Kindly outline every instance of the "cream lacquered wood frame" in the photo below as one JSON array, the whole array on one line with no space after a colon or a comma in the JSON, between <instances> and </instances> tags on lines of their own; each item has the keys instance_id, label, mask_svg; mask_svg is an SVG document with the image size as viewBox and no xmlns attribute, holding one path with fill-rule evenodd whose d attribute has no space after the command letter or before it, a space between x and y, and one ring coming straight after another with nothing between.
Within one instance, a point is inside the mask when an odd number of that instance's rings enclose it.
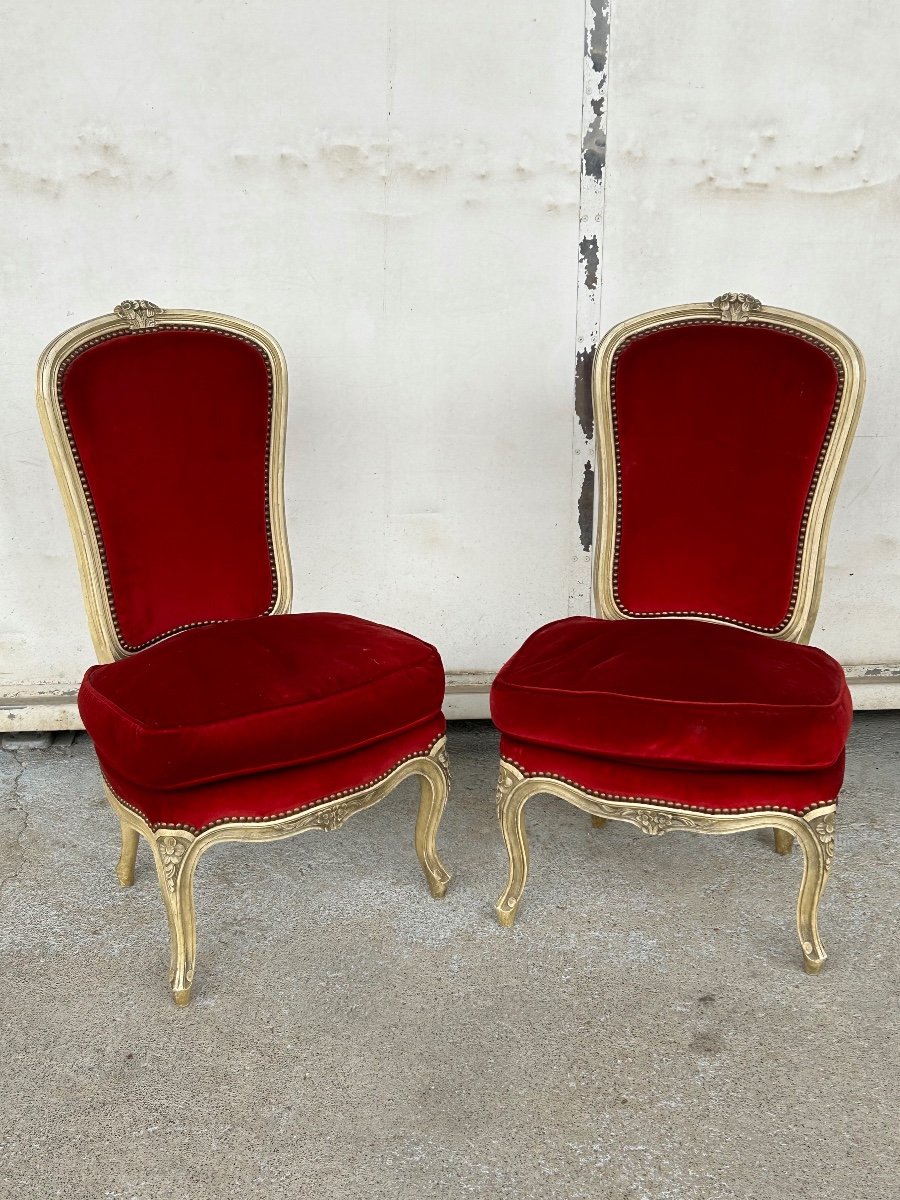
<instances>
[{"instance_id":1,"label":"cream lacquered wood frame","mask_svg":"<svg viewBox=\"0 0 900 1200\"><path fill-rule=\"evenodd\" d=\"M841 331L810 316L763 305L747 293L725 293L711 302L668 307L638 315L609 330L596 350L593 369L593 396L599 483L597 501L597 542L594 558L594 593L596 616L606 620L633 619L616 601L615 576L618 500L613 413L613 370L618 350L631 338L673 325L727 322L780 329L819 344L837 363L840 380L836 416L810 494L797 560L796 585L789 611L781 627L758 631L783 640L807 643L814 627L822 588L828 531L836 495L859 416L865 385L865 366L859 349ZM529 864L523 813L524 803L536 793L552 794L591 814L595 827L611 819L629 822L653 837L675 830L720 834L772 827L778 853L789 854L796 839L804 852L804 868L797 908L797 925L806 972L817 974L827 958L818 929L818 905L834 856L836 803L823 804L802 814L760 806L726 813L669 805L655 798L592 793L567 780L550 776L524 775L514 763L501 760L497 794L498 817L509 857L509 879L495 909L501 926L512 926L524 890ZM682 614L721 624L732 623L713 615ZM666 619L662 615L634 619Z\"/></svg>"},{"instance_id":2,"label":"cream lacquered wood frame","mask_svg":"<svg viewBox=\"0 0 900 1200\"><path fill-rule=\"evenodd\" d=\"M146 332L150 337L155 329L209 329L245 339L261 349L271 370L272 404L268 469L268 505L275 579L275 596L269 615L289 613L292 600L292 575L286 531L283 482L286 420L287 371L283 353L277 342L261 328L234 317L197 310L161 310L149 301L124 301L112 313L80 324L59 335L41 354L37 369L37 403L43 430L65 506L77 554L82 590L94 647L100 662L109 662L128 656L132 651L125 646L117 630L112 599L105 575L102 549L78 465L66 429L58 389L61 370L72 355L109 336L126 332Z\"/></svg>"},{"instance_id":3,"label":"cream lacquered wood frame","mask_svg":"<svg viewBox=\"0 0 900 1200\"><path fill-rule=\"evenodd\" d=\"M108 336L128 332L152 334L155 329L209 329L245 339L260 348L269 363L272 388L267 500L275 587L268 616L290 612L293 580L286 533L283 484L287 393L287 367L279 344L261 328L234 317L197 310L162 310L150 301L122 301L112 314L87 321L61 334L41 353L37 371L37 404L43 430L64 502L76 550L85 605L98 660L108 663L131 655L118 633L113 602L106 579L102 549L85 486L66 428L59 392L60 372L71 356ZM220 823L200 831L184 826L153 827L103 781L105 796L120 822L121 854L115 874L123 887L133 884L139 834L150 844L170 928L170 985L176 1004L183 1005L190 1001L195 967L196 928L193 894L194 871L200 858L211 846L228 841L272 841L310 830L334 831L352 815L376 804L410 776L420 777L420 799L413 843L432 896L443 897L450 879L437 854L436 836L449 791L449 770L445 737L439 737L427 752L404 759L385 775L356 790L340 793L265 820L237 820Z\"/></svg>"}]
</instances>

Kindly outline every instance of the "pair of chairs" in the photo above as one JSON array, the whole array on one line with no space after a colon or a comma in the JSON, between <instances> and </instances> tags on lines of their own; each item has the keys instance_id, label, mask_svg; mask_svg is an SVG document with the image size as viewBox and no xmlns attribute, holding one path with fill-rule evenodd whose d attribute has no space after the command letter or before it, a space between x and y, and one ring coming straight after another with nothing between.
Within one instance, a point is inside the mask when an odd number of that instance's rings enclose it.
<instances>
[{"instance_id":1,"label":"pair of chairs","mask_svg":"<svg viewBox=\"0 0 900 1200\"><path fill-rule=\"evenodd\" d=\"M805 864L796 917L805 967L815 974L826 958L817 927L817 907L834 852L835 803L842 781L852 705L840 665L807 644L820 596L829 516L860 408L865 373L859 352L843 334L820 321L729 292L711 303L684 305L638 316L612 329L596 352L593 382L600 484L594 616L557 620L532 635L495 678L490 705L502 738L497 813L509 856L509 882L496 907L501 925L513 924L529 866L522 808L538 791L552 794L590 813L596 825L622 819L655 836L675 829L717 834L771 826L781 854L799 841ZM121 824L120 884L132 884L139 834L151 846L171 932L170 983L176 1004L189 1002L195 969L194 871L203 852L221 841L269 841L313 829L332 831L415 775L422 786L414 842L430 891L441 898L450 879L435 846L449 785L442 662L436 648L401 631L347 615L291 612L291 574L282 501L287 369L279 345L265 331L232 317L131 301L56 338L39 359L37 403L72 529L98 665L88 669L79 693L80 712L97 750L105 793Z\"/></svg>"}]
</instances>

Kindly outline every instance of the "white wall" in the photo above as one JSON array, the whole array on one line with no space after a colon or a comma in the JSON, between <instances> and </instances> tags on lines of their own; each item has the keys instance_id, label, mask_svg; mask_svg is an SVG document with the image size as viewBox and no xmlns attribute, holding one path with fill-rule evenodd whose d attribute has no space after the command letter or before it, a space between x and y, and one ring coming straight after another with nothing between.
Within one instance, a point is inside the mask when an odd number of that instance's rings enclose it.
<instances>
[{"instance_id":1,"label":"white wall","mask_svg":"<svg viewBox=\"0 0 900 1200\"><path fill-rule=\"evenodd\" d=\"M900 10L896 5L853 5L830 0L758 0L751 4L613 0L609 81L605 232L601 307L603 328L643 309L742 289L771 304L813 313L843 328L862 348L868 367L868 389L857 437L834 517L822 607L814 640L851 668L851 677L876 680L854 686L857 705L900 704L900 295L900 90L897 86Z\"/></svg>"},{"instance_id":2,"label":"white wall","mask_svg":"<svg viewBox=\"0 0 900 1200\"><path fill-rule=\"evenodd\" d=\"M895 86L900 14L892 5L847 5L828 0L719 5L699 1L613 0L606 179L579 178L582 130L592 129L603 78L583 72L583 0L459 0L451 5L424 0L256 0L228 6L205 0L98 0L90 5L54 2L31 6L0 2L0 413L0 691L9 727L34 728L76 720L70 697L91 654L67 529L33 409L33 368L40 349L57 332L130 296L242 314L272 330L286 348L292 381L287 483L296 608L339 608L403 626L438 643L456 689L481 685L534 626L588 605L589 555L580 546L576 503L590 449L573 420L574 357L603 329L635 311L737 289L835 321L860 343L869 364L869 394L835 523L817 640L870 682L854 687L858 704L900 704L900 411L892 391L900 372L896 279L900 278L900 93ZM588 295L578 265L579 241L596 233L603 256L598 287ZM485 713L484 694L452 710Z\"/></svg>"},{"instance_id":3,"label":"white wall","mask_svg":"<svg viewBox=\"0 0 900 1200\"><path fill-rule=\"evenodd\" d=\"M0 682L9 705L71 692L92 658L69 537L35 415L33 373L38 351L58 331L131 297L242 314L271 330L286 348L291 386L287 487L297 609L341 609L395 624L436 642L454 675L496 668L531 628L566 611L582 77L583 8L580 1L459 0L451 5L412 0L218 3L207 0L106 0L76 5L0 3L0 239L3 439L0 449ZM75 717L55 706L8 710L9 724L27 728Z\"/></svg>"}]
</instances>

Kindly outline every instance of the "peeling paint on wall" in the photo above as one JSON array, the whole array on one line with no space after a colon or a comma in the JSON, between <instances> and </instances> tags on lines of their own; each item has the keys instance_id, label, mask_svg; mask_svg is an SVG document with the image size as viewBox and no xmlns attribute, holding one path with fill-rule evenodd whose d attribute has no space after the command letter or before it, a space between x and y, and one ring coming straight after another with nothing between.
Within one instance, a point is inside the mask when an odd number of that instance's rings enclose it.
<instances>
[{"instance_id":1,"label":"peeling paint on wall","mask_svg":"<svg viewBox=\"0 0 900 1200\"><path fill-rule=\"evenodd\" d=\"M572 500L577 513L577 542L573 545L572 566L569 589L569 613L590 611L590 557L593 541L594 479L594 429L591 377L594 350L599 339L603 233L604 182L606 151L607 74L610 9L609 0L586 0L583 75L582 140L579 224L580 232L577 297L572 480Z\"/></svg>"},{"instance_id":2,"label":"peeling paint on wall","mask_svg":"<svg viewBox=\"0 0 900 1200\"><path fill-rule=\"evenodd\" d=\"M587 443L592 441L594 434L594 426L592 392L592 380L593 349L585 349L579 351L576 358L575 403L576 416Z\"/></svg>"},{"instance_id":3,"label":"peeling paint on wall","mask_svg":"<svg viewBox=\"0 0 900 1200\"><path fill-rule=\"evenodd\" d=\"M601 84L597 94L591 97L589 101L592 118L584 134L583 145L584 174L601 182L605 168L606 150L606 80L609 39L609 0L592 0L590 5L592 20L585 37L585 58L586 66Z\"/></svg>"},{"instance_id":4,"label":"peeling paint on wall","mask_svg":"<svg viewBox=\"0 0 900 1200\"><path fill-rule=\"evenodd\" d=\"M595 472L591 462L585 462L582 486L578 504L579 533L582 549L589 552L591 548L593 539L593 520L595 481Z\"/></svg>"},{"instance_id":5,"label":"peeling paint on wall","mask_svg":"<svg viewBox=\"0 0 900 1200\"><path fill-rule=\"evenodd\" d=\"M597 284L599 261L599 249L596 235L582 238L579 250L580 259L584 266L584 284L588 289L593 290Z\"/></svg>"}]
</instances>

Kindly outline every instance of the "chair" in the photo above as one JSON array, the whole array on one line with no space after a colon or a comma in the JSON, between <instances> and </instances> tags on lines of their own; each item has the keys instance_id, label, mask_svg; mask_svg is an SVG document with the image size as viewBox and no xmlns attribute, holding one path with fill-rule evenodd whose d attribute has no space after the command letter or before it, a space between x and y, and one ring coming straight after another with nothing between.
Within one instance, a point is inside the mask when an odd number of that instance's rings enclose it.
<instances>
[{"instance_id":1,"label":"chair","mask_svg":"<svg viewBox=\"0 0 900 1200\"><path fill-rule=\"evenodd\" d=\"M501 926L514 923L529 869L523 809L530 796L547 792L591 814L595 825L622 819L653 837L677 830L717 835L771 826L782 855L798 840L805 863L796 917L806 971L817 974L827 957L816 925L819 900L834 856L835 816L852 713L843 670L828 654L807 645L819 605L829 519L858 416L864 387L864 366L857 348L837 329L802 314L766 307L746 294L727 293L714 301L668 308L633 317L608 332L595 354L593 385L599 475L598 540L594 564L595 616L555 620L532 635L496 676L491 695L492 716L501 733L498 815L509 858L509 882L496 907Z\"/></svg>"},{"instance_id":2,"label":"chair","mask_svg":"<svg viewBox=\"0 0 900 1200\"><path fill-rule=\"evenodd\" d=\"M348 615L290 612L292 585L282 497L287 374L282 350L266 332L241 320L207 312L161 309L145 301L127 301L109 315L78 325L51 342L38 365L38 407L74 537L92 637L100 664L88 670L78 695L82 719L95 744L107 799L120 820L122 845L117 874L121 886L133 883L138 834L152 849L171 932L170 984L177 1005L190 1001L195 962L194 871L203 852L224 841L268 841L310 830L331 831L386 796L411 775L421 778L415 847L433 896L443 896L449 879L436 850L436 835L448 792L442 664L435 648L405 633Z\"/></svg>"}]
</instances>

